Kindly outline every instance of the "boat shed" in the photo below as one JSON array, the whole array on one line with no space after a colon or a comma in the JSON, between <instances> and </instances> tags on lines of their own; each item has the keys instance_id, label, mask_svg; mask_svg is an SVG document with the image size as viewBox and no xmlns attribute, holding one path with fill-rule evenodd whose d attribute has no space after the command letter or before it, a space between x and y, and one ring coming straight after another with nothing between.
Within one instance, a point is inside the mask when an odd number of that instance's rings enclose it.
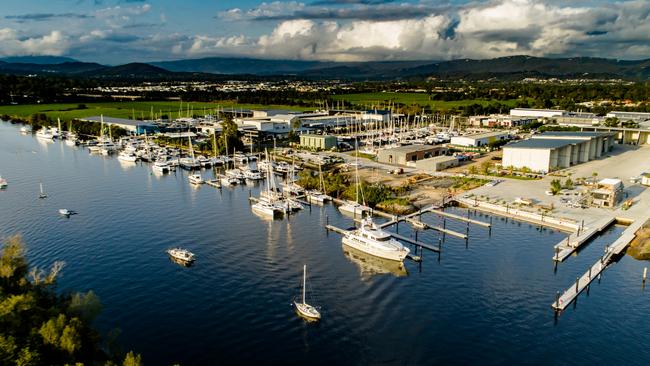
<instances>
[{"instance_id":1,"label":"boat shed","mask_svg":"<svg viewBox=\"0 0 650 366\"><path fill-rule=\"evenodd\" d=\"M425 171L438 172L449 168L454 167L459 165L459 161L456 157L452 156L439 156L421 160L415 162L415 167Z\"/></svg>"},{"instance_id":2,"label":"boat shed","mask_svg":"<svg viewBox=\"0 0 650 366\"><path fill-rule=\"evenodd\" d=\"M445 155L448 150L446 147L441 146L419 145L407 145L398 147L385 149L379 151L377 156L378 162L382 163L402 165L407 165L408 162L413 162L438 156Z\"/></svg>"},{"instance_id":3,"label":"boat shed","mask_svg":"<svg viewBox=\"0 0 650 366\"><path fill-rule=\"evenodd\" d=\"M336 136L328 135L307 134L303 134L299 136L300 138L300 146L305 147L316 149L320 149L327 150L338 147L337 146L338 141Z\"/></svg>"}]
</instances>

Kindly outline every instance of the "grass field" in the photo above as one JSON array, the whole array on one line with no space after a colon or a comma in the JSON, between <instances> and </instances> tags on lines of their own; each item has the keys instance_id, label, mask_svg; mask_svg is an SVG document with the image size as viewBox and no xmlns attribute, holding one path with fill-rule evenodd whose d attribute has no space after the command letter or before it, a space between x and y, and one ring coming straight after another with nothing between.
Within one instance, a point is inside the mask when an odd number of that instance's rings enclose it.
<instances>
[{"instance_id":1,"label":"grass field","mask_svg":"<svg viewBox=\"0 0 650 366\"><path fill-rule=\"evenodd\" d=\"M499 102L514 108L516 100L496 101L498 100L480 100L476 99L472 100L448 101L430 100L428 94L424 93L379 92L375 93L368 93L350 94L336 95L331 97L336 100L342 100L348 103L359 105L366 105L370 108L373 107L380 108L387 105L391 101L395 103L402 103L406 105L417 104L424 106L428 106L432 109L451 109L456 107L477 104L486 105L492 102Z\"/></svg>"},{"instance_id":2,"label":"grass field","mask_svg":"<svg viewBox=\"0 0 650 366\"><path fill-rule=\"evenodd\" d=\"M0 106L0 115L5 115L26 119L32 114L43 113L52 119L61 118L62 121L100 115L119 118L141 118L150 119L152 106L155 115L160 116L165 114L173 118L178 117L180 102L172 101L137 101L135 102L95 102L84 103L86 109L79 109L77 103L65 104L44 104ZM197 115L203 115L204 111L208 113L218 108L255 109L273 109L304 110L304 107L280 105L240 104L228 101L211 103L189 102L190 111ZM186 116L188 103L184 102L181 116Z\"/></svg>"}]
</instances>

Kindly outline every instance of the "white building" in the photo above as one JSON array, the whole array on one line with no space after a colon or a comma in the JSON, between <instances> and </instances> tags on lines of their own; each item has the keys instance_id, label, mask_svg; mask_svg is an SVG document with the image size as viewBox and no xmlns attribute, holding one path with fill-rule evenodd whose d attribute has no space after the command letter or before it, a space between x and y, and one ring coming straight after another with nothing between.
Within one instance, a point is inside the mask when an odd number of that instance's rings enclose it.
<instances>
[{"instance_id":1,"label":"white building","mask_svg":"<svg viewBox=\"0 0 650 366\"><path fill-rule=\"evenodd\" d=\"M650 113L638 112L616 111L612 111L607 114L606 117L611 118L617 118L621 121L627 121L631 120L635 122L642 122L650 120Z\"/></svg>"},{"instance_id":2,"label":"white building","mask_svg":"<svg viewBox=\"0 0 650 366\"><path fill-rule=\"evenodd\" d=\"M509 139L509 132L496 131L494 132L490 132L467 135L451 137L451 144L453 145L469 147L479 147L488 145L493 142L507 140Z\"/></svg>"},{"instance_id":3,"label":"white building","mask_svg":"<svg viewBox=\"0 0 650 366\"><path fill-rule=\"evenodd\" d=\"M600 157L612 148L614 141L615 133L599 132L549 132L543 134L535 135L530 139L504 146L503 153L502 166L507 167L512 166L518 170L525 167L537 172L547 173L553 170L565 168Z\"/></svg>"},{"instance_id":4,"label":"white building","mask_svg":"<svg viewBox=\"0 0 650 366\"><path fill-rule=\"evenodd\" d=\"M468 118L469 122L472 126L481 127L504 127L509 128L523 126L535 122L537 118L531 117L524 117L505 115L492 114L485 116L472 116Z\"/></svg>"},{"instance_id":5,"label":"white building","mask_svg":"<svg viewBox=\"0 0 650 366\"><path fill-rule=\"evenodd\" d=\"M510 116L530 117L545 118L550 118L564 115L566 112L565 110L543 109L521 108L515 108L510 110Z\"/></svg>"}]
</instances>

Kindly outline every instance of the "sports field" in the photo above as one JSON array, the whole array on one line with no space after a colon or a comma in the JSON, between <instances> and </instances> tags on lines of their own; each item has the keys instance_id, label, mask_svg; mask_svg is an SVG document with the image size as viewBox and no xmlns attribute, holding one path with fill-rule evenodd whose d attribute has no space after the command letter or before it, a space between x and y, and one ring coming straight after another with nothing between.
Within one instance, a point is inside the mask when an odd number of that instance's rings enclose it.
<instances>
[{"instance_id":1,"label":"sports field","mask_svg":"<svg viewBox=\"0 0 650 366\"><path fill-rule=\"evenodd\" d=\"M101 115L119 118L139 118L150 119L153 110L154 117L165 115L173 118L178 117L182 102L176 101L136 101L134 102L99 102L60 104L46 104L12 105L0 106L0 115L6 115L26 119L31 115L43 113L53 119L59 118L63 121L80 118ZM304 107L281 105L239 104L233 102L225 101L212 103L190 102L183 102L180 116L184 117L190 114L201 115L223 108L227 110L231 108L240 109L273 109L304 110ZM81 104L86 107L80 109Z\"/></svg>"},{"instance_id":2,"label":"sports field","mask_svg":"<svg viewBox=\"0 0 650 366\"><path fill-rule=\"evenodd\" d=\"M502 101L478 99L473 99L454 101L429 100L429 95L425 93L382 92L375 93L369 93L347 94L331 96L333 99L345 101L346 104L352 104L365 106L369 109L374 108L380 109L387 106L391 103L401 103L407 105L418 104L423 107L428 106L433 110L446 109L451 109L457 107L475 104L487 105L493 102L499 102L513 108L516 101L515 99Z\"/></svg>"}]
</instances>

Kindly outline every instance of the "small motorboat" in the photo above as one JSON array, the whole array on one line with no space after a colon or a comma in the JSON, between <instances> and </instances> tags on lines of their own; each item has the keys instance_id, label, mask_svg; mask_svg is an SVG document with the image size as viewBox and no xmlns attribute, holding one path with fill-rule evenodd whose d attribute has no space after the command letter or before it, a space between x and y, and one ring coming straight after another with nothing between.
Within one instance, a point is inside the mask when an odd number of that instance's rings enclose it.
<instances>
[{"instance_id":1,"label":"small motorboat","mask_svg":"<svg viewBox=\"0 0 650 366\"><path fill-rule=\"evenodd\" d=\"M189 182L193 184L203 184L204 182L200 174L193 174L188 177Z\"/></svg>"},{"instance_id":2,"label":"small motorboat","mask_svg":"<svg viewBox=\"0 0 650 366\"><path fill-rule=\"evenodd\" d=\"M58 211L60 215L68 217L73 213L69 210L64 208L63 209L59 209L59 211Z\"/></svg>"},{"instance_id":3,"label":"small motorboat","mask_svg":"<svg viewBox=\"0 0 650 366\"><path fill-rule=\"evenodd\" d=\"M195 255L191 252L185 249L183 249L178 247L176 248L169 249L165 252L170 256L170 258L176 261L178 261L185 264L189 264L194 262L195 260Z\"/></svg>"},{"instance_id":4,"label":"small motorboat","mask_svg":"<svg viewBox=\"0 0 650 366\"><path fill-rule=\"evenodd\" d=\"M39 199L43 199L47 198L47 194L44 192L42 183L40 183L40 190Z\"/></svg>"},{"instance_id":5,"label":"small motorboat","mask_svg":"<svg viewBox=\"0 0 650 366\"><path fill-rule=\"evenodd\" d=\"M0 175L0 189L5 189L8 185L8 184L7 180L3 178Z\"/></svg>"}]
</instances>

